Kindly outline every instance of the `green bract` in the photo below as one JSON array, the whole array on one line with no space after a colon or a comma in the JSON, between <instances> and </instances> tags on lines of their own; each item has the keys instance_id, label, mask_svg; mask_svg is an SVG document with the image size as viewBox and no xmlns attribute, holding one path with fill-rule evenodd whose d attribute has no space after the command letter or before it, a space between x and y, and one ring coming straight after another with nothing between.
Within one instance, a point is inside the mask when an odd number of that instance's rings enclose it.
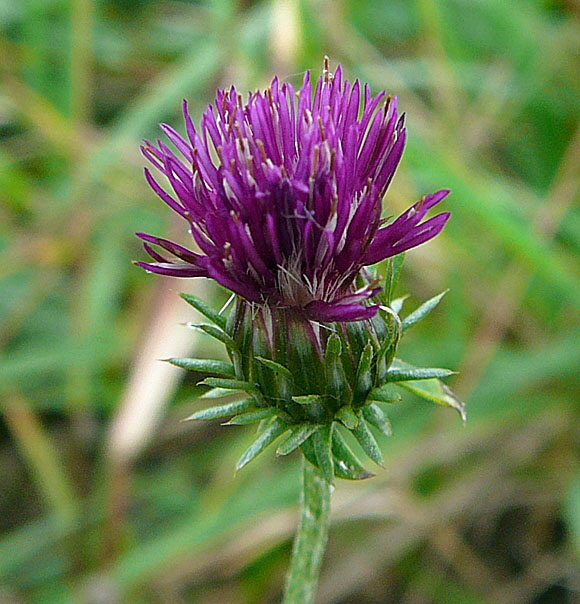
<instances>
[{"instance_id":1,"label":"green bract","mask_svg":"<svg viewBox=\"0 0 580 604\"><path fill-rule=\"evenodd\" d=\"M318 468L327 481L332 482L335 477L357 480L373 476L357 458L345 439L346 432L350 432L368 457L377 464L382 465L382 454L373 431L389 435L391 430L387 415L388 406L401 400L401 392L408 390L423 398L455 409L465 418L464 406L440 380L454 373L446 369L414 367L395 358L397 347L404 331L421 319L437 305L443 294L430 299L403 319L399 317L401 302L389 300L392 291L393 273L401 267L400 262L391 264L387 281L387 297L383 297L380 311L373 317L364 321L323 324L304 319L296 310L258 306L238 297L235 308L227 320L192 295L183 298L210 320L211 324L193 326L225 344L231 362L182 358L168 360L179 367L214 374L200 382L212 388L203 398L218 398L238 392L241 400L198 411L188 419L229 419L228 424L258 423L258 436L236 464L238 470L251 461L274 441L278 440L277 455L286 455L300 448L307 460Z\"/></svg>"}]
</instances>

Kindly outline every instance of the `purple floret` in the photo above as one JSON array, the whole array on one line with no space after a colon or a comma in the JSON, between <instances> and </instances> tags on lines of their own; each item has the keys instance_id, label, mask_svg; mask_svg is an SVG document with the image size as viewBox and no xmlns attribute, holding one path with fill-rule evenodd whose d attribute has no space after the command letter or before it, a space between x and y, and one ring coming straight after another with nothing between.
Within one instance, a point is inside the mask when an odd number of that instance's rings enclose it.
<instances>
[{"instance_id":1,"label":"purple floret","mask_svg":"<svg viewBox=\"0 0 580 604\"><path fill-rule=\"evenodd\" d=\"M361 269L428 241L440 232L450 215L446 212L422 222L428 210L449 194L446 189L425 197L391 223L385 225L381 218L382 200L398 166L405 143L404 115L398 115L396 99L381 93L372 98L368 86L343 80L340 66L332 76L326 68L313 90L308 72L297 95L290 84L273 80L268 90L251 93L245 103L234 87L218 91L215 102L204 112L198 133L184 104L187 139L165 124L161 128L178 153L159 140L156 145L147 141L142 149L146 158L165 176L174 192L167 193L146 168L146 181L163 201L189 222L191 234L201 253L194 252L165 239L138 233L153 261L136 263L152 272L179 277L209 277L249 301L261 305L294 308L310 321L358 321L375 315L379 306L367 303L380 291L372 281L356 291L354 282Z\"/></svg>"}]
</instances>

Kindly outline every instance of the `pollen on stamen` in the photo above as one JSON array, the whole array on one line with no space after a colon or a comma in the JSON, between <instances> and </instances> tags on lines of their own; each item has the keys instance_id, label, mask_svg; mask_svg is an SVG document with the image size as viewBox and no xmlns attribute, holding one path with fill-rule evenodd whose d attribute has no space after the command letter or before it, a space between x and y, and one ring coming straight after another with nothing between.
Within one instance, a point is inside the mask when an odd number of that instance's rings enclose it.
<instances>
[{"instance_id":1,"label":"pollen on stamen","mask_svg":"<svg viewBox=\"0 0 580 604\"><path fill-rule=\"evenodd\" d=\"M320 149L319 145L315 145L313 149L313 155L311 171L310 176L311 179L315 179L318 167Z\"/></svg>"},{"instance_id":2,"label":"pollen on stamen","mask_svg":"<svg viewBox=\"0 0 580 604\"><path fill-rule=\"evenodd\" d=\"M325 83L328 84L332 82L333 78L333 74L330 72L329 59L326 55L324 58L323 69L323 78Z\"/></svg>"},{"instance_id":3,"label":"pollen on stamen","mask_svg":"<svg viewBox=\"0 0 580 604\"><path fill-rule=\"evenodd\" d=\"M268 159L265 149L263 141L260 139L256 139L256 144L260 152L261 158L263 163L267 163Z\"/></svg>"},{"instance_id":4,"label":"pollen on stamen","mask_svg":"<svg viewBox=\"0 0 580 604\"><path fill-rule=\"evenodd\" d=\"M244 153L246 149L240 126L238 122L235 122L234 126L237 133L238 140L240 144L240 147Z\"/></svg>"},{"instance_id":5,"label":"pollen on stamen","mask_svg":"<svg viewBox=\"0 0 580 604\"><path fill-rule=\"evenodd\" d=\"M142 150L143 149L152 155L162 163L163 163L163 158L157 153L157 149L151 145L147 140L146 144L142 146Z\"/></svg>"},{"instance_id":6,"label":"pollen on stamen","mask_svg":"<svg viewBox=\"0 0 580 604\"><path fill-rule=\"evenodd\" d=\"M321 140L324 141L326 140L325 132L323 123L321 115L320 117L319 115L317 120L321 137Z\"/></svg>"},{"instance_id":7,"label":"pollen on stamen","mask_svg":"<svg viewBox=\"0 0 580 604\"><path fill-rule=\"evenodd\" d=\"M334 174L335 168L335 163L337 152L336 148L332 148L331 150L330 161L330 172Z\"/></svg>"}]
</instances>

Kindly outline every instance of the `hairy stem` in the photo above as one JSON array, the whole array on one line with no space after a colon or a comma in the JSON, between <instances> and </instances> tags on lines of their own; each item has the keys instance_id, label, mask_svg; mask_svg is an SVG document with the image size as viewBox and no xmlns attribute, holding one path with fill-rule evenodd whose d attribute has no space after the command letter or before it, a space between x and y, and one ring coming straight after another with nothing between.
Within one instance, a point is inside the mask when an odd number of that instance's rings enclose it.
<instances>
[{"instance_id":1,"label":"hairy stem","mask_svg":"<svg viewBox=\"0 0 580 604\"><path fill-rule=\"evenodd\" d=\"M303 459L303 482L301 519L299 528L295 538L291 563L287 576L286 588L282 604L310 604L314 602L322 558L325 550L328 534L331 486L316 468L307 461Z\"/></svg>"}]
</instances>

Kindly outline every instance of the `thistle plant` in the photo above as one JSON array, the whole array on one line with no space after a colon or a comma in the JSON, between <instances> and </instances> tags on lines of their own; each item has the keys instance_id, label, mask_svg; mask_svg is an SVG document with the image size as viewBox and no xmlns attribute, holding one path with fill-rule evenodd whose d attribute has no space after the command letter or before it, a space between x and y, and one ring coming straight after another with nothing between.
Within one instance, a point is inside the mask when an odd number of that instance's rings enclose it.
<instances>
[{"instance_id":1,"label":"thistle plant","mask_svg":"<svg viewBox=\"0 0 580 604\"><path fill-rule=\"evenodd\" d=\"M426 219L426 214L449 194L446 189L425 196L394 220L382 218L382 201L402 156L406 138L403 115L398 115L397 100L382 92L373 97L368 86L344 80L340 66L331 75L326 58L323 73L313 88L309 72L296 94L292 86L275 78L267 90L250 93L246 100L233 88L218 91L215 103L206 109L197 130L184 103L186 138L165 123L161 128L175 149L160 141L143 145L143 154L170 185L169 193L146 168L145 177L157 195L186 221L197 251L159 237L138 232L152 261L136 263L154 273L179 277L208 277L218 282L236 296L233 308L226 317L193 295L182 295L209 322L192 326L225 344L229 361L188 358L168 359L175 365L209 375L201 383L211 388L204 397L214 399L239 392L239 398L195 412L189 419L204 420L229 419L228 424L257 424L257 437L236 463L238 471L277 440L276 455L287 455L298 449L304 458L302 512L284 597L285 604L312 603L328 529L330 486L337 479L361 480L374 475L350 448L348 432L372 462L381 466L384 460L374 431L391 434L387 408L400 400L404 389L465 414L462 404L440 380L453 372L441 368L416 368L396 358L397 345L406 330L430 312L444 295L436 296L402 319L402 300L393 298L405 251L431 240L442 230L450 215L447 211ZM373 266L386 259L386 279Z\"/></svg>"}]
</instances>

